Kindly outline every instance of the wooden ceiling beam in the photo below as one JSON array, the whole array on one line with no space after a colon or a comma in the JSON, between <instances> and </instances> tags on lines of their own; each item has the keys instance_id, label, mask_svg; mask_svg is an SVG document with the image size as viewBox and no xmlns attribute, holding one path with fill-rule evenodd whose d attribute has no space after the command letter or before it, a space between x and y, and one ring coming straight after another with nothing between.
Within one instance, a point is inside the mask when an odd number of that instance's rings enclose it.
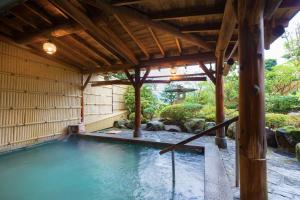
<instances>
[{"instance_id":1,"label":"wooden ceiling beam","mask_svg":"<svg viewBox=\"0 0 300 200\"><path fill-rule=\"evenodd\" d=\"M37 6L31 2L24 2L22 5L27 9L37 16L44 20L46 22L51 25L53 25L52 20L51 22L50 17Z\"/></svg>"},{"instance_id":2,"label":"wooden ceiling beam","mask_svg":"<svg viewBox=\"0 0 300 200\"><path fill-rule=\"evenodd\" d=\"M92 20L84 13L73 5L73 4L68 1L52 0L50 1L54 4L58 7L58 8L62 10L70 16L78 23L87 30L87 32L99 41L101 41L101 45L108 49L112 52L117 55L119 54L125 60L130 63L135 65L138 63L136 59L129 53L131 52L122 52L122 49L118 46L112 44L113 41L110 40L109 36L105 34L102 30L98 28Z\"/></svg>"},{"instance_id":3,"label":"wooden ceiling beam","mask_svg":"<svg viewBox=\"0 0 300 200\"><path fill-rule=\"evenodd\" d=\"M60 50L60 51L65 52L67 52L71 54L74 58L75 59L76 57L76 60L80 60L81 63L85 64L89 68L101 67L98 63L91 58L81 53L83 52L78 51L66 43L56 38L53 38L52 40L54 44L56 44Z\"/></svg>"},{"instance_id":4,"label":"wooden ceiling beam","mask_svg":"<svg viewBox=\"0 0 300 200\"><path fill-rule=\"evenodd\" d=\"M171 20L188 18L193 17L197 17L199 20L199 18L213 15L223 15L224 7L209 7L207 8L193 8L181 10L176 10L164 11L159 13L155 13L151 14L151 19L158 21Z\"/></svg>"},{"instance_id":5,"label":"wooden ceiling beam","mask_svg":"<svg viewBox=\"0 0 300 200\"><path fill-rule=\"evenodd\" d=\"M140 61L142 62L137 66L136 67L143 69L148 69L167 68L186 65L197 65L199 61L199 60L204 63L210 62L214 62L215 60L215 55L212 53L200 53L196 54L186 55L177 56L173 56L169 57L152 59L144 61ZM108 68L104 68L91 70L82 71L86 74L91 73L98 73L119 72L124 72L124 70L131 70L135 69L135 66L129 65L114 65Z\"/></svg>"},{"instance_id":6,"label":"wooden ceiling beam","mask_svg":"<svg viewBox=\"0 0 300 200\"><path fill-rule=\"evenodd\" d=\"M86 3L87 3L104 11L111 14L116 14L120 16L123 16L124 18L132 20L150 27L154 29L160 30L166 32L175 36L181 39L189 42L206 50L211 51L213 50L213 47L198 37L194 35L190 34L185 34L181 33L179 29L169 24L158 21L153 21L152 19L145 15L135 10L131 9L127 7L115 7L100 0L79 0Z\"/></svg>"},{"instance_id":7,"label":"wooden ceiling beam","mask_svg":"<svg viewBox=\"0 0 300 200\"><path fill-rule=\"evenodd\" d=\"M77 35L75 34L73 34L69 36L71 37L71 38L79 44L85 49L92 54L98 57L100 57L100 59L105 63L103 64L110 65L112 64L112 61L104 54L96 48L88 43L88 42Z\"/></svg>"},{"instance_id":8,"label":"wooden ceiling beam","mask_svg":"<svg viewBox=\"0 0 300 200\"><path fill-rule=\"evenodd\" d=\"M214 75L213 76L213 72L208 69L202 61L199 61L199 66L203 71L215 85L216 83L216 79Z\"/></svg>"},{"instance_id":9,"label":"wooden ceiling beam","mask_svg":"<svg viewBox=\"0 0 300 200\"><path fill-rule=\"evenodd\" d=\"M180 40L177 38L175 38L176 45L178 49L179 54L181 55L182 51L181 44L180 45Z\"/></svg>"},{"instance_id":10,"label":"wooden ceiling beam","mask_svg":"<svg viewBox=\"0 0 300 200\"><path fill-rule=\"evenodd\" d=\"M16 17L22 21L23 23L28 25L35 29L39 29L38 28L35 23L34 24L31 20L24 16L20 14L20 11L16 10L16 11L13 9L12 8L9 12Z\"/></svg>"},{"instance_id":11,"label":"wooden ceiling beam","mask_svg":"<svg viewBox=\"0 0 300 200\"><path fill-rule=\"evenodd\" d=\"M221 52L226 52L226 50L232 37L233 33L237 23L234 9L233 0L227 0L226 3L221 27L218 38L217 43L215 54L218 56L220 56Z\"/></svg>"},{"instance_id":12,"label":"wooden ceiling beam","mask_svg":"<svg viewBox=\"0 0 300 200\"><path fill-rule=\"evenodd\" d=\"M131 38L144 54L148 60L150 56L146 48L143 44L137 37L133 35L132 31L130 29L129 25L126 21L125 19L121 19L123 18L117 15L114 15L114 16L119 23L120 23L123 28L128 34Z\"/></svg>"},{"instance_id":13,"label":"wooden ceiling beam","mask_svg":"<svg viewBox=\"0 0 300 200\"><path fill-rule=\"evenodd\" d=\"M0 22L1 22L11 29L19 32L24 32L24 31L21 25L17 23L16 23L13 21L8 19L8 18L0 16Z\"/></svg>"},{"instance_id":14,"label":"wooden ceiling beam","mask_svg":"<svg viewBox=\"0 0 300 200\"><path fill-rule=\"evenodd\" d=\"M182 27L180 29L182 33L199 33L206 32L219 31L220 27L221 27L221 23L215 23L213 24L195 24Z\"/></svg>"},{"instance_id":15,"label":"wooden ceiling beam","mask_svg":"<svg viewBox=\"0 0 300 200\"><path fill-rule=\"evenodd\" d=\"M165 53L162 46L155 33L150 26L149 28L148 26L148 29L152 37L160 51L163 56L165 56Z\"/></svg>"},{"instance_id":16,"label":"wooden ceiling beam","mask_svg":"<svg viewBox=\"0 0 300 200\"><path fill-rule=\"evenodd\" d=\"M114 0L113 2L112 0L112 5L117 6L126 6L140 4L145 2L148 0Z\"/></svg>"}]
</instances>

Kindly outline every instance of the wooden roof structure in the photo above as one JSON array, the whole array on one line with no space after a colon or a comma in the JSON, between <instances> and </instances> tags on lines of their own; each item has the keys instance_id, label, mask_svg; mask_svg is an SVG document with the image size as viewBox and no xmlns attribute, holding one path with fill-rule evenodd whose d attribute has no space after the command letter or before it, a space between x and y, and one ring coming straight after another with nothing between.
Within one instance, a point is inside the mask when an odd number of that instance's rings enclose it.
<instances>
[{"instance_id":1,"label":"wooden roof structure","mask_svg":"<svg viewBox=\"0 0 300 200\"><path fill-rule=\"evenodd\" d=\"M234 1L229 1L232 5L226 6L226 0L217 0L213 1L207 0L200 1L196 0L100 0L68 0L64 1L56 0L5 0L0 7L0 34L2 39L10 40L29 49L34 52L52 59L59 60L81 70L85 73L122 71L125 69L171 67L182 65L196 64L200 61L204 63L215 62L216 49L224 49L227 56L234 56L233 49L236 49L238 37L237 24L234 15ZM299 11L300 3L296 0L284 0L274 8L269 6L273 13L266 17L266 24L267 43L272 42L283 33L281 28L288 25L288 21ZM42 44L49 39L57 45L57 52L51 56L47 56L42 49Z\"/></svg>"}]
</instances>

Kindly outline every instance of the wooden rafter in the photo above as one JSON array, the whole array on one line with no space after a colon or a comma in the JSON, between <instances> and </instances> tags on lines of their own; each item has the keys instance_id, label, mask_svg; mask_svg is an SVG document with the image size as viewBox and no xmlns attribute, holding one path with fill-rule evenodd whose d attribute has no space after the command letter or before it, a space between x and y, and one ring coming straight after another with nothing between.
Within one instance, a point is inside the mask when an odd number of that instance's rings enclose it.
<instances>
[{"instance_id":1,"label":"wooden rafter","mask_svg":"<svg viewBox=\"0 0 300 200\"><path fill-rule=\"evenodd\" d=\"M68 1L51 0L52 4L53 3L62 10L70 16L76 21L83 27L86 29L89 34L98 41L102 43L100 44L110 51L117 55L123 56L121 57L128 62L133 64L137 64L137 63L136 59L132 57L129 53L130 52L122 52L122 51L119 46L116 46L112 44L108 35L106 34L95 25L93 21L80 10L73 5Z\"/></svg>"},{"instance_id":2,"label":"wooden rafter","mask_svg":"<svg viewBox=\"0 0 300 200\"><path fill-rule=\"evenodd\" d=\"M85 49L91 53L98 57L100 57L100 58L104 63L104 64L108 65L108 66L112 64L112 62L100 51L96 48L89 44L88 42L77 35L75 34L69 36L79 44L81 45L81 47Z\"/></svg>"},{"instance_id":3,"label":"wooden rafter","mask_svg":"<svg viewBox=\"0 0 300 200\"><path fill-rule=\"evenodd\" d=\"M178 49L179 54L183 53L182 52L181 43L180 45L180 40L177 38L175 38L176 45Z\"/></svg>"},{"instance_id":4,"label":"wooden rafter","mask_svg":"<svg viewBox=\"0 0 300 200\"><path fill-rule=\"evenodd\" d=\"M29 19L21 14L20 13L19 11L11 10L10 9L10 13L16 17L24 23L30 26L35 29L39 28Z\"/></svg>"},{"instance_id":5,"label":"wooden rafter","mask_svg":"<svg viewBox=\"0 0 300 200\"><path fill-rule=\"evenodd\" d=\"M112 5L117 6L127 6L131 5L140 4L147 1L148 0L114 0L116 1L112 1Z\"/></svg>"},{"instance_id":6,"label":"wooden rafter","mask_svg":"<svg viewBox=\"0 0 300 200\"><path fill-rule=\"evenodd\" d=\"M128 34L140 49L143 52L147 59L149 59L149 54L146 48L143 44L137 37L133 35L132 31L130 29L129 25L126 21L125 19L121 19L123 18L117 15L114 15L114 16L119 23L120 23L123 28Z\"/></svg>"},{"instance_id":7,"label":"wooden rafter","mask_svg":"<svg viewBox=\"0 0 300 200\"><path fill-rule=\"evenodd\" d=\"M24 32L24 31L21 25L17 23L14 23L14 22L10 20L5 17L0 16L0 22L1 22L10 28L10 29L15 30L20 32Z\"/></svg>"},{"instance_id":8,"label":"wooden rafter","mask_svg":"<svg viewBox=\"0 0 300 200\"><path fill-rule=\"evenodd\" d=\"M159 13L153 13L151 18L154 20L158 21L167 20L181 19L186 18L195 17L199 18L208 16L209 15L223 15L223 8L220 6L216 8L214 7L204 8L198 9L200 8L193 9L195 8L191 8L182 10L176 10L166 11Z\"/></svg>"},{"instance_id":9,"label":"wooden rafter","mask_svg":"<svg viewBox=\"0 0 300 200\"><path fill-rule=\"evenodd\" d=\"M52 41L62 49L60 50L67 51L73 55L76 58L81 61L85 61L83 63L87 64L88 66L93 68L98 67L100 67L99 63L98 63L91 58L81 52L78 51L64 42L58 39L54 38L53 37Z\"/></svg>"},{"instance_id":10,"label":"wooden rafter","mask_svg":"<svg viewBox=\"0 0 300 200\"><path fill-rule=\"evenodd\" d=\"M160 51L163 56L165 56L165 53L162 46L157 37L155 33L150 26L149 28L148 26L148 29L151 35Z\"/></svg>"},{"instance_id":11,"label":"wooden rafter","mask_svg":"<svg viewBox=\"0 0 300 200\"><path fill-rule=\"evenodd\" d=\"M231 39L236 25L236 18L234 9L233 0L227 0L226 3L225 7L224 14L221 27L218 38L217 45L215 53L217 56L221 54L220 53L221 51L226 52L226 50Z\"/></svg>"},{"instance_id":12,"label":"wooden rafter","mask_svg":"<svg viewBox=\"0 0 300 200\"><path fill-rule=\"evenodd\" d=\"M206 67L204 63L200 61L199 64L200 67L209 78L215 85L216 83L216 79L212 72Z\"/></svg>"},{"instance_id":13,"label":"wooden rafter","mask_svg":"<svg viewBox=\"0 0 300 200\"><path fill-rule=\"evenodd\" d=\"M169 24L157 21L153 21L147 16L135 10L131 9L127 7L114 7L111 5L99 0L80 0L93 6L112 14L118 14L116 15L122 16L127 19L130 19L137 22L158 30L160 30L171 34L183 40L185 40L191 43L207 50L213 50L212 46L201 39L191 34L184 34L177 28Z\"/></svg>"},{"instance_id":14,"label":"wooden rafter","mask_svg":"<svg viewBox=\"0 0 300 200\"><path fill-rule=\"evenodd\" d=\"M24 7L33 13L37 16L38 16L46 22L51 25L53 25L52 20L51 22L50 17L39 8L35 5L29 2L26 2L22 4Z\"/></svg>"},{"instance_id":15,"label":"wooden rafter","mask_svg":"<svg viewBox=\"0 0 300 200\"><path fill-rule=\"evenodd\" d=\"M195 24L181 27L180 29L182 33L199 33L206 32L219 31L220 27L221 27L221 23L215 23L213 24Z\"/></svg>"}]
</instances>

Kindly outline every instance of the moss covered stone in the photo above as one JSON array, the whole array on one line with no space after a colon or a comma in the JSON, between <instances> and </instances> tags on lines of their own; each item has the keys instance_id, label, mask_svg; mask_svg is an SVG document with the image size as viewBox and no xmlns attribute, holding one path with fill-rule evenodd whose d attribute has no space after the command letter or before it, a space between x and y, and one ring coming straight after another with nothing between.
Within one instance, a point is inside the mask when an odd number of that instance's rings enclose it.
<instances>
[{"instance_id":1,"label":"moss covered stone","mask_svg":"<svg viewBox=\"0 0 300 200\"><path fill-rule=\"evenodd\" d=\"M297 159L300 163L300 143L298 143L295 148L296 156Z\"/></svg>"}]
</instances>

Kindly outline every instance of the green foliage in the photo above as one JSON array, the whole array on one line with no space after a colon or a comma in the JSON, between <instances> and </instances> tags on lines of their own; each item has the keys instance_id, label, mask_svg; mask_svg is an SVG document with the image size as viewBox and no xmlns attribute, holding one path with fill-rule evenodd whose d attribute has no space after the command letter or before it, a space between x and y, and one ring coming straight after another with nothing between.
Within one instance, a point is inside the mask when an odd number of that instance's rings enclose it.
<instances>
[{"instance_id":1,"label":"green foliage","mask_svg":"<svg viewBox=\"0 0 300 200\"><path fill-rule=\"evenodd\" d=\"M143 116L145 111L145 116L150 117L152 117L154 114L159 104L157 99L150 88L151 87L144 85L141 89L141 100L142 114ZM129 86L125 94L125 103L126 107L130 114L134 112L135 110L135 97L134 88Z\"/></svg>"},{"instance_id":2,"label":"green foliage","mask_svg":"<svg viewBox=\"0 0 300 200\"><path fill-rule=\"evenodd\" d=\"M238 105L238 93L239 89L238 84L239 83L238 79L238 75L235 71L231 73L225 78L224 79L224 95L225 97L224 102L226 107L230 109L237 109Z\"/></svg>"},{"instance_id":3,"label":"green foliage","mask_svg":"<svg viewBox=\"0 0 300 200\"><path fill-rule=\"evenodd\" d=\"M266 72L266 91L268 94L277 95L285 95L292 92L296 91L300 88L299 73L299 66L293 64L293 63L289 62L284 64L273 67L272 70Z\"/></svg>"},{"instance_id":4,"label":"green foliage","mask_svg":"<svg viewBox=\"0 0 300 200\"><path fill-rule=\"evenodd\" d=\"M200 109L203 107L199 104L191 103L183 103L185 104L180 104L170 105L166 107L162 110L161 115L162 118L178 122L183 122L189 119L198 117L199 115Z\"/></svg>"},{"instance_id":5,"label":"green foliage","mask_svg":"<svg viewBox=\"0 0 300 200\"><path fill-rule=\"evenodd\" d=\"M283 113L287 113L293 110L299 109L300 105L300 101L296 95L289 95L285 96L268 96L266 99L266 109L268 112Z\"/></svg>"},{"instance_id":6,"label":"green foliage","mask_svg":"<svg viewBox=\"0 0 300 200\"><path fill-rule=\"evenodd\" d=\"M277 60L275 59L265 59L265 68L266 70L270 70L275 66L277 65Z\"/></svg>"},{"instance_id":7,"label":"green foliage","mask_svg":"<svg viewBox=\"0 0 300 200\"><path fill-rule=\"evenodd\" d=\"M130 114L128 118L129 120L134 121L135 119L135 113L134 112ZM147 123L147 119L142 116L144 115L141 115L141 122L143 123Z\"/></svg>"},{"instance_id":8,"label":"green foliage","mask_svg":"<svg viewBox=\"0 0 300 200\"><path fill-rule=\"evenodd\" d=\"M172 104L176 99L176 95L175 93L167 92L167 91L176 87L178 86L174 84L170 84L166 86L161 94L161 101L165 102L163 103Z\"/></svg>"},{"instance_id":9,"label":"green foliage","mask_svg":"<svg viewBox=\"0 0 300 200\"><path fill-rule=\"evenodd\" d=\"M216 109L214 105L209 104L205 105L200 111L200 113L199 117L203 118L207 121L213 122L214 120L215 122L215 117Z\"/></svg>"},{"instance_id":10,"label":"green foliage","mask_svg":"<svg viewBox=\"0 0 300 200\"><path fill-rule=\"evenodd\" d=\"M203 82L198 84L198 90L194 92L190 93L188 93L186 98L185 101L186 102L191 103L195 103L203 105L209 104L214 105L215 103L215 87L213 83L209 82Z\"/></svg>"},{"instance_id":11,"label":"green foliage","mask_svg":"<svg viewBox=\"0 0 300 200\"><path fill-rule=\"evenodd\" d=\"M272 129L276 129L280 127L289 126L300 127L300 116L293 116L281 114L273 113L267 113L266 116L266 126L272 128Z\"/></svg>"}]
</instances>

